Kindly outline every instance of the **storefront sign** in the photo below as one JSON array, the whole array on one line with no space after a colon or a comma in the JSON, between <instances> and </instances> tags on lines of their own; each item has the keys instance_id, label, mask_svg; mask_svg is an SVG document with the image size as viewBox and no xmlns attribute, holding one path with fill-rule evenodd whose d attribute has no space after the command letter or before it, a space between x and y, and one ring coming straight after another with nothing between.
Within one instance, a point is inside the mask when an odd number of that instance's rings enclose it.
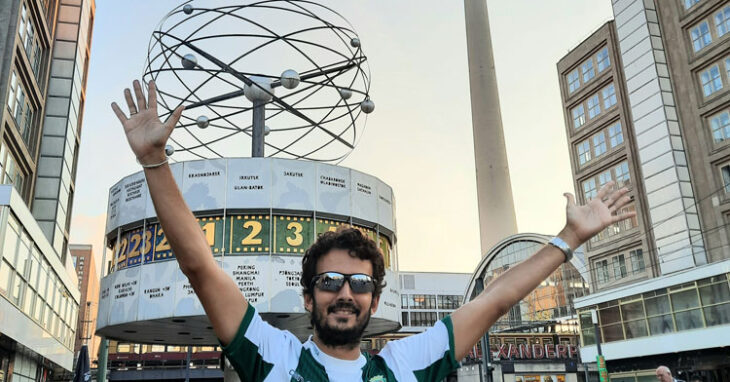
<instances>
[{"instance_id":1,"label":"storefront sign","mask_svg":"<svg viewBox=\"0 0 730 382\"><path fill-rule=\"evenodd\" d=\"M510 344L503 344L499 347L498 358L503 359L559 359L578 358L578 349L576 345L566 345L560 344L556 345L550 344L543 345L535 344L531 345L525 344L516 345Z\"/></svg>"}]
</instances>

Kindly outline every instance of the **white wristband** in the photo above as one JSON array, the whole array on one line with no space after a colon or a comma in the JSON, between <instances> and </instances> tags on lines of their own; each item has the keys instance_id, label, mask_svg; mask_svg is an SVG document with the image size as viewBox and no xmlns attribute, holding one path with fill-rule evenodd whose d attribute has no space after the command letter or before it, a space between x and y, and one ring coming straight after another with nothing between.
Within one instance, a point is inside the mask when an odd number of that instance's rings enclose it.
<instances>
[{"instance_id":1,"label":"white wristband","mask_svg":"<svg viewBox=\"0 0 730 382\"><path fill-rule=\"evenodd\" d=\"M166 157L165 160L159 163L155 164L144 164L140 162L138 158L136 159L138 164L140 164L141 167L145 169L150 169L159 167L169 162L169 157Z\"/></svg>"}]
</instances>

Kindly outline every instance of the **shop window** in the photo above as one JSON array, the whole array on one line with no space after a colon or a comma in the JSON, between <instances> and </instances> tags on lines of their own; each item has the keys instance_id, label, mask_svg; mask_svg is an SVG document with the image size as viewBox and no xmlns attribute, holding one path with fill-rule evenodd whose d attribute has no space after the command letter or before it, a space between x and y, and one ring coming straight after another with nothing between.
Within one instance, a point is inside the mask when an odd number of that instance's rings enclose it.
<instances>
[{"instance_id":1,"label":"shop window","mask_svg":"<svg viewBox=\"0 0 730 382\"><path fill-rule=\"evenodd\" d=\"M624 336L620 313L618 305L601 309L599 311L600 322L604 340L608 342L623 340Z\"/></svg>"},{"instance_id":2,"label":"shop window","mask_svg":"<svg viewBox=\"0 0 730 382\"><path fill-rule=\"evenodd\" d=\"M629 302L621 305L622 316L624 323L624 329L627 339L648 336L648 331L645 316L643 302L639 300L637 301Z\"/></svg>"},{"instance_id":3,"label":"shop window","mask_svg":"<svg viewBox=\"0 0 730 382\"><path fill-rule=\"evenodd\" d=\"M700 297L707 326L721 325L730 323L730 289L726 275L721 275L698 281Z\"/></svg>"}]
</instances>

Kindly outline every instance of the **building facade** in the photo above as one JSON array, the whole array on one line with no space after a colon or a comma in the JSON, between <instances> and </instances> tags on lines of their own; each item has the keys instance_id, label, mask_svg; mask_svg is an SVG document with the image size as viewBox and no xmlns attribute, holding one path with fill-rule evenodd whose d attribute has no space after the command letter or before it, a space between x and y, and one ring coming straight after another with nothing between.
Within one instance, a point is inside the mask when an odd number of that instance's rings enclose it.
<instances>
[{"instance_id":1,"label":"building facade","mask_svg":"<svg viewBox=\"0 0 730 382\"><path fill-rule=\"evenodd\" d=\"M561 88L566 121L566 133L571 151L571 161L577 198L583 203L589 201L606 182L615 181L619 187L629 187L633 201L624 209L637 211L637 217L610 226L585 245L587 267L579 270L591 279L591 289L595 291L653 277L658 271L648 249L646 234L649 225L640 196L645 194L641 182L636 182L640 174L636 157L633 129L629 112L622 68L619 64L618 45L614 22L607 22L558 63L558 70L561 74Z\"/></svg>"},{"instance_id":2,"label":"building facade","mask_svg":"<svg viewBox=\"0 0 730 382\"><path fill-rule=\"evenodd\" d=\"M110 381L130 381L151 380L174 381L190 380L195 381L224 381L224 373L221 367L221 349L217 346L175 346L159 344L141 344L110 340L108 350L108 377Z\"/></svg>"},{"instance_id":3,"label":"building facade","mask_svg":"<svg viewBox=\"0 0 730 382\"><path fill-rule=\"evenodd\" d=\"M583 359L595 359L597 350L591 311L597 311L599 335L611 380L634 381L652 377L656 365L667 364L682 380L697 376L708 381L730 380L730 353L726 348L730 319L730 260L728 219L730 215L730 150L727 145L730 134L730 75L730 1L684 0L657 1L613 0L614 21L607 23L558 62L558 68L575 185L583 202L592 198L601 184L611 179L629 187L637 218L619 223L587 244L588 267L583 271L592 274L591 294L575 301L580 320ZM623 176L614 163L626 163L628 183ZM604 89L609 80L615 91L615 103ZM620 121L622 140L617 138L614 120Z\"/></svg>"},{"instance_id":4,"label":"building facade","mask_svg":"<svg viewBox=\"0 0 730 382\"><path fill-rule=\"evenodd\" d=\"M562 265L532 292L513 307L493 325L488 334L474 349L471 355L464 363L467 367L460 371L460 379L480 381L478 375L486 362L493 381L515 382L538 381L564 382L584 380L585 373L578 354L578 327L574 301L589 292L589 280L580 271L585 265L583 251L577 251L572 261ZM552 238L546 235L523 233L504 238L487 252L470 278L465 295L465 302L477 297L486 285L499 276L535 253ZM488 360L483 359L483 348L488 348Z\"/></svg>"},{"instance_id":5,"label":"building facade","mask_svg":"<svg viewBox=\"0 0 730 382\"><path fill-rule=\"evenodd\" d=\"M70 244L69 248L76 273L80 290L80 300L74 349L74 354L77 354L83 345L87 345L89 354L90 363L93 368L97 360L99 347L101 338L94 335L97 318L100 286L98 274L96 268L96 261L91 245Z\"/></svg>"},{"instance_id":6,"label":"building facade","mask_svg":"<svg viewBox=\"0 0 730 382\"><path fill-rule=\"evenodd\" d=\"M84 93L95 4L93 0L1 0L0 5L0 147L0 240L2 244L0 258L0 345L0 380L34 381L60 377L72 371L74 342L80 295L67 247L74 176L84 100Z\"/></svg>"}]
</instances>

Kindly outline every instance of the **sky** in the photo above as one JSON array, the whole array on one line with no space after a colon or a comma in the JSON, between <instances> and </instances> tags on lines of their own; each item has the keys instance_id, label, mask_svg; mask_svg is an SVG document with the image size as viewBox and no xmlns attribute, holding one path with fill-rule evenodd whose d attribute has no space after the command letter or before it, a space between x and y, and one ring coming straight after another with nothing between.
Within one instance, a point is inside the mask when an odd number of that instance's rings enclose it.
<instances>
[{"instance_id":1,"label":"sky","mask_svg":"<svg viewBox=\"0 0 730 382\"><path fill-rule=\"evenodd\" d=\"M320 1L346 17L359 35L371 72L371 96L376 106L353 153L340 164L378 177L393 188L396 204L399 267L400 271L473 272L481 257L469 89L463 2L455 0L330 0ZM574 192L556 66L557 61L612 17L610 0L490 0L488 5L506 145L519 232L556 234L564 223L564 192ZM109 106L112 101L123 102L123 89L142 76L149 39L160 19L180 1L97 0L71 230L71 244L92 244L100 267L109 188L123 177L140 170L128 146L119 123Z\"/></svg>"}]
</instances>

